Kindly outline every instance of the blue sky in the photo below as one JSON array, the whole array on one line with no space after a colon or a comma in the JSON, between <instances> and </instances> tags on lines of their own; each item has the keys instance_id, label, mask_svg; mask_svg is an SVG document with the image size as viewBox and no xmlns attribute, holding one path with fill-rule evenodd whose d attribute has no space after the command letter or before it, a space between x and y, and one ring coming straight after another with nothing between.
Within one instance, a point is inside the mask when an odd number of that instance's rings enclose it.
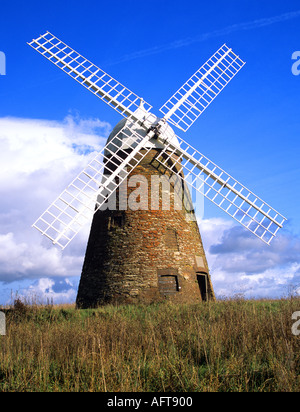
<instances>
[{"instance_id":1,"label":"blue sky","mask_svg":"<svg viewBox=\"0 0 300 412\"><path fill-rule=\"evenodd\" d=\"M180 2L166 0L142 2L134 0L122 1L47 1L17 1L2 3L0 19L0 50L6 54L6 76L0 76L0 157L2 173L0 179L0 305L9 301L11 292L20 294L35 293L43 298L52 297L57 301L71 301L75 299L88 232L88 228L62 253L47 243L30 227L33 222L88 161L90 156L102 147L110 130L120 119L118 114L31 49L26 43L47 29L150 103L155 114L159 115L159 108L224 42L248 63L189 130L177 133L289 219L272 246L267 247L242 229L209 202L205 202L204 218L200 226L216 291L219 296L242 292L247 296L265 296L280 297L290 288L300 285L300 240L299 191L300 121L299 112L300 78L292 73L292 54L300 49L300 6L298 1L234 0L209 2L188 0ZM91 147L91 153L85 156L77 149L87 144Z\"/></svg>"}]
</instances>

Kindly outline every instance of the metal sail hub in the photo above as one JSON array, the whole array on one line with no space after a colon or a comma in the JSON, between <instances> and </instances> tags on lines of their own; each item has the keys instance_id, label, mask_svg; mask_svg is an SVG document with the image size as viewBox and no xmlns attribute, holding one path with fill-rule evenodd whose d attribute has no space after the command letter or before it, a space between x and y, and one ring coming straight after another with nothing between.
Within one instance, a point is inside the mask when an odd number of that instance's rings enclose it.
<instances>
[{"instance_id":1,"label":"metal sail hub","mask_svg":"<svg viewBox=\"0 0 300 412\"><path fill-rule=\"evenodd\" d=\"M146 148L152 148L163 149L164 145L161 141L165 140L179 147L179 143L175 133L170 125L150 112L147 112L142 105L134 112L134 116L140 120L132 124L131 119L122 119L114 128L108 138L105 151L105 156L109 155L107 148L109 148L111 152L115 152L118 148L115 144L110 146L110 142L118 133L118 141L123 150L133 149L137 143L126 131L128 126L135 131L141 136L145 136L150 132L152 132L153 137L145 141L144 146ZM157 139L158 135L160 136L160 140Z\"/></svg>"}]
</instances>

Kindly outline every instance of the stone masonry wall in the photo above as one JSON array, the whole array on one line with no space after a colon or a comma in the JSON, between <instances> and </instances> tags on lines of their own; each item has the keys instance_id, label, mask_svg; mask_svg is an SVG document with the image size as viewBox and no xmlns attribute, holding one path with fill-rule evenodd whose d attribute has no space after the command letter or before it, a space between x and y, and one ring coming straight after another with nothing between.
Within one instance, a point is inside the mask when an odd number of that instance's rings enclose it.
<instances>
[{"instance_id":1,"label":"stone masonry wall","mask_svg":"<svg viewBox=\"0 0 300 412\"><path fill-rule=\"evenodd\" d=\"M93 307L107 303L149 303L169 299L175 302L189 302L196 303L202 300L197 276L206 274L207 286L207 295L208 299L214 299L214 295L204 250L197 223L193 211L188 213L184 207L179 210L174 210L174 194L171 188L170 210L162 210L162 190L159 196L157 210L151 210L151 176L155 175L160 176L168 171L162 169L155 159L158 154L158 150L152 150L135 169L130 175L128 181L136 181L130 177L141 175L147 179L148 187L148 198L146 194L146 186L142 184L127 188L127 193L123 194L127 199L122 198L122 194L117 193L117 204L124 204L124 200L133 198L142 210L100 210L95 213L93 220L80 282L77 299L77 306L82 308Z\"/></svg>"}]
</instances>

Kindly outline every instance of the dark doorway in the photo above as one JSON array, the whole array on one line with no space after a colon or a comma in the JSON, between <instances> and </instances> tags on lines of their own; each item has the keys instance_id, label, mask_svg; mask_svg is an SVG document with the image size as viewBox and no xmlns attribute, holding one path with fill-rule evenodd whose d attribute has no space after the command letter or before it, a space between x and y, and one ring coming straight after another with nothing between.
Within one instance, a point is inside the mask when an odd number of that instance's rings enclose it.
<instances>
[{"instance_id":1,"label":"dark doorway","mask_svg":"<svg viewBox=\"0 0 300 412\"><path fill-rule=\"evenodd\" d=\"M201 296L203 302L208 300L208 284L207 273L201 272L197 272L197 279Z\"/></svg>"}]
</instances>

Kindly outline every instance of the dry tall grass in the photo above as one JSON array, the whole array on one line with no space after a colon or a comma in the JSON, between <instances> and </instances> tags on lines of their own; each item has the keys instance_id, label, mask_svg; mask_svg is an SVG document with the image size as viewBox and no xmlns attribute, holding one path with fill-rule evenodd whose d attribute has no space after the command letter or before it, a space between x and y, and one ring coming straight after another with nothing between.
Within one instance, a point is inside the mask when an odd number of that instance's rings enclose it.
<instances>
[{"instance_id":1,"label":"dry tall grass","mask_svg":"<svg viewBox=\"0 0 300 412\"><path fill-rule=\"evenodd\" d=\"M93 310L76 310L72 307L44 307L20 305L7 313L7 335L0 337L0 391L138 391L172 391L176 392L199 391L300 391L300 337L292 334L292 313L300 310L300 301L293 299L275 301L260 301L230 300L198 305L183 305L161 304L146 306L109 306Z\"/></svg>"}]
</instances>

